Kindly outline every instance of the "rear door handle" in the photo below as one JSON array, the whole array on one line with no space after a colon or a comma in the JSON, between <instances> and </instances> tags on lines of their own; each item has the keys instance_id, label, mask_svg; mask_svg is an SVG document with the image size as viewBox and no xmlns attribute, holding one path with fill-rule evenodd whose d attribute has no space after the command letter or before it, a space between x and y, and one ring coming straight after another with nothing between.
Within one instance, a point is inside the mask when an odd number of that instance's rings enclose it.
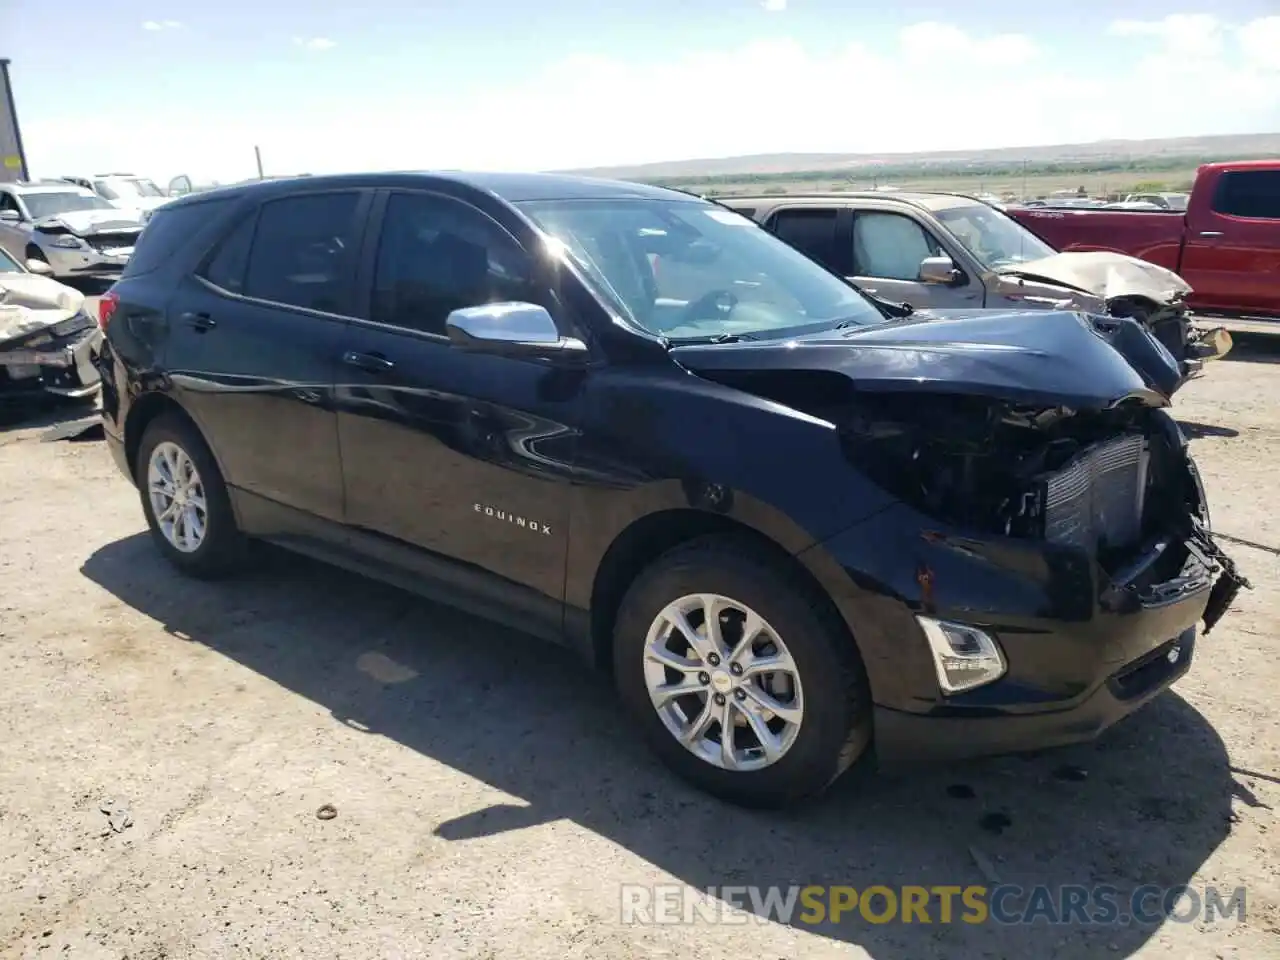
<instances>
[{"instance_id":1,"label":"rear door handle","mask_svg":"<svg viewBox=\"0 0 1280 960\"><path fill-rule=\"evenodd\" d=\"M204 331L212 329L216 327L217 323L208 313L200 312L184 312L180 317L181 320L194 328L198 331Z\"/></svg>"},{"instance_id":2,"label":"rear door handle","mask_svg":"<svg viewBox=\"0 0 1280 960\"><path fill-rule=\"evenodd\" d=\"M1199 236L1203 238L1218 238L1223 236L1223 231L1200 231Z\"/></svg>"},{"instance_id":3,"label":"rear door handle","mask_svg":"<svg viewBox=\"0 0 1280 960\"><path fill-rule=\"evenodd\" d=\"M344 353L342 359L344 364L371 372L387 372L394 369L395 363L380 354L369 354L349 351Z\"/></svg>"}]
</instances>

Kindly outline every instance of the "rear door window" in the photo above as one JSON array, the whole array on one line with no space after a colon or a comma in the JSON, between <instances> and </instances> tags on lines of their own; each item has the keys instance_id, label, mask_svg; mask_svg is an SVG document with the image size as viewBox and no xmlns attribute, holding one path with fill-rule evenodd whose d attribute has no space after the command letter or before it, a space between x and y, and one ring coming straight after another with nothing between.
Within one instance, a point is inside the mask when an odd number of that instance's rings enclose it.
<instances>
[{"instance_id":1,"label":"rear door window","mask_svg":"<svg viewBox=\"0 0 1280 960\"><path fill-rule=\"evenodd\" d=\"M361 197L357 190L309 194L269 201L261 207L249 255L243 290L244 295L274 303L334 314L349 314L351 310L352 284L360 226L357 218Z\"/></svg>"},{"instance_id":2,"label":"rear door window","mask_svg":"<svg viewBox=\"0 0 1280 960\"><path fill-rule=\"evenodd\" d=\"M1223 173L1215 193L1213 211L1226 215L1251 219L1280 219L1280 171L1266 170L1234 171Z\"/></svg>"},{"instance_id":3,"label":"rear door window","mask_svg":"<svg viewBox=\"0 0 1280 960\"><path fill-rule=\"evenodd\" d=\"M160 207L153 213L136 241L134 250L122 272L122 279L152 272L164 264L194 233L224 211L231 200L220 199L171 207Z\"/></svg>"},{"instance_id":4,"label":"rear door window","mask_svg":"<svg viewBox=\"0 0 1280 960\"><path fill-rule=\"evenodd\" d=\"M838 211L834 209L803 209L784 209L775 213L770 222L770 229L781 239L833 271L842 272L845 265L838 240Z\"/></svg>"},{"instance_id":5,"label":"rear door window","mask_svg":"<svg viewBox=\"0 0 1280 960\"><path fill-rule=\"evenodd\" d=\"M257 219L257 211L239 221L217 246L200 274L211 284L231 293L240 294L244 293L244 282Z\"/></svg>"}]
</instances>

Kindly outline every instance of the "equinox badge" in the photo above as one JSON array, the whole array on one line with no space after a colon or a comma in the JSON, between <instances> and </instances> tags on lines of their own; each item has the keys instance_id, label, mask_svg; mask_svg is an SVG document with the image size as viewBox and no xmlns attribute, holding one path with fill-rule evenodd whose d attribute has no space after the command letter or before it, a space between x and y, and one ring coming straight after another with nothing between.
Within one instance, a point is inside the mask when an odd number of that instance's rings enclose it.
<instances>
[{"instance_id":1,"label":"equinox badge","mask_svg":"<svg viewBox=\"0 0 1280 960\"><path fill-rule=\"evenodd\" d=\"M547 524L510 513L510 512L474 502L473 507L475 512L480 513L487 517L506 522L542 535L551 535L551 528Z\"/></svg>"}]
</instances>

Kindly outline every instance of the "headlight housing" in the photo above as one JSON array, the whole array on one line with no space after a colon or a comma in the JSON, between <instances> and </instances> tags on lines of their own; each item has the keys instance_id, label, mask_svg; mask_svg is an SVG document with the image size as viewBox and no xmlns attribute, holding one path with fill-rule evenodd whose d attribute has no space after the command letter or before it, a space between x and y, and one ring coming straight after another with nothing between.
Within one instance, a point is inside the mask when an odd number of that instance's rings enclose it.
<instances>
[{"instance_id":1,"label":"headlight housing","mask_svg":"<svg viewBox=\"0 0 1280 960\"><path fill-rule=\"evenodd\" d=\"M84 241L80 238L69 234L65 234L55 238L51 241L51 245L55 247L67 249L78 249L84 246Z\"/></svg>"},{"instance_id":2,"label":"headlight housing","mask_svg":"<svg viewBox=\"0 0 1280 960\"><path fill-rule=\"evenodd\" d=\"M1006 661L996 640L984 631L972 625L917 616L917 620L928 642L934 662L939 684L945 695L968 691L998 680L1007 670Z\"/></svg>"}]
</instances>

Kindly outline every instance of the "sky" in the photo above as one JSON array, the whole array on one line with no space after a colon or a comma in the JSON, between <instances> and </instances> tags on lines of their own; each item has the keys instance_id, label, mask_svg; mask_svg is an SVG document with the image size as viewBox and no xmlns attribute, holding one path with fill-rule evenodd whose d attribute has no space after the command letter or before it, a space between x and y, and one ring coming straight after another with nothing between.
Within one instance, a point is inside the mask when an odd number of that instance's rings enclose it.
<instances>
[{"instance_id":1,"label":"sky","mask_svg":"<svg viewBox=\"0 0 1280 960\"><path fill-rule=\"evenodd\" d=\"M371 0L339 5L307 0L223 0L216 4L153 0L100 0L94 3L0 0L0 58L7 56L30 168L36 177L127 170L166 182L176 174L226 182L254 175L257 144L268 174L401 169L544 170L774 152L893 152L1071 143L1104 139L1280 132L1280 4L1273 0L1189 0L1185 9L1145 0L1088 0L1038 5L1008 0L874 4L846 0Z\"/></svg>"}]
</instances>

